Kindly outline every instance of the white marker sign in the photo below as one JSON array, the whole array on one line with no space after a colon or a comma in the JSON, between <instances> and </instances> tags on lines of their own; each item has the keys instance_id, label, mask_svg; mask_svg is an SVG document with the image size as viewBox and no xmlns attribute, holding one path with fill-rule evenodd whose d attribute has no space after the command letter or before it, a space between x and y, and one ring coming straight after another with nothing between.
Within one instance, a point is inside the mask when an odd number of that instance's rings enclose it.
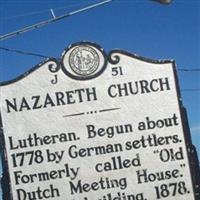
<instances>
[{"instance_id":1,"label":"white marker sign","mask_svg":"<svg viewBox=\"0 0 200 200\"><path fill-rule=\"evenodd\" d=\"M1 108L10 178L13 200L53 199L58 200L156 200L160 199L171 200L194 200L192 183L184 136L177 82L175 75L174 63L170 61L154 61L142 58L119 50L113 51L108 55L97 45L87 42L83 42L72 45L64 52L61 61L50 59L34 68L26 76L22 76L15 80L1 84Z\"/></svg>"}]
</instances>

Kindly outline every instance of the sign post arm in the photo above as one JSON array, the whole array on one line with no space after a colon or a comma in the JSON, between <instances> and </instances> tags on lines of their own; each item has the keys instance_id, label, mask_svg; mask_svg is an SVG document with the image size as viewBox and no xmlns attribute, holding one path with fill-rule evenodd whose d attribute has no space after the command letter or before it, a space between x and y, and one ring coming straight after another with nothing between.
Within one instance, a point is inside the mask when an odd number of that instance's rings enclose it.
<instances>
[{"instance_id":1,"label":"sign post arm","mask_svg":"<svg viewBox=\"0 0 200 200\"><path fill-rule=\"evenodd\" d=\"M1 181L2 197L3 200L12 200L11 196L10 183L9 175L8 170L8 166L6 156L5 145L5 141L3 131L3 129L1 117L1 112L0 114L0 158L2 162L1 161L2 165L2 170Z\"/></svg>"},{"instance_id":2,"label":"sign post arm","mask_svg":"<svg viewBox=\"0 0 200 200\"><path fill-rule=\"evenodd\" d=\"M187 151L190 165L191 174L193 185L195 198L198 199L196 200L200 199L200 170L198 157L197 152L195 147L192 143L191 136L191 134L188 121L187 112L186 108L182 106L181 111L182 118L183 120L183 126L186 142Z\"/></svg>"}]
</instances>

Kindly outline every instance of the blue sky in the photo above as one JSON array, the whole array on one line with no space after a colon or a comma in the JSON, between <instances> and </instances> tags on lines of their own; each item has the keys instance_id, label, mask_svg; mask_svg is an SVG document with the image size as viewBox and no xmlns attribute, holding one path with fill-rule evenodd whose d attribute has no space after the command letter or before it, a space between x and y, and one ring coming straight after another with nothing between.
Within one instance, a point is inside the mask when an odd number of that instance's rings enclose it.
<instances>
[{"instance_id":1,"label":"blue sky","mask_svg":"<svg viewBox=\"0 0 200 200\"><path fill-rule=\"evenodd\" d=\"M106 5L70 17L49 25L0 42L0 47L3 47L42 54L47 56L59 58L64 49L70 44L81 41L86 40L98 43L108 52L112 49L122 49L148 58L157 59L175 59L178 69L186 68L190 70L196 68L200 69L200 0L175 0L170 6L164 6L149 0L116 0ZM2 35L19 29L23 27L37 23L52 17L50 10L52 7L57 16L78 9L91 3L100 2L99 0L44 0L46 1L32 0L27 1L21 0L0 0L0 34ZM193 142L200 154L200 91L185 91L185 89L200 89L200 72L184 71L179 70L178 74L183 102L187 109ZM25 72L43 60L42 58L18 54L0 50L0 82L12 79Z\"/></svg>"}]
</instances>

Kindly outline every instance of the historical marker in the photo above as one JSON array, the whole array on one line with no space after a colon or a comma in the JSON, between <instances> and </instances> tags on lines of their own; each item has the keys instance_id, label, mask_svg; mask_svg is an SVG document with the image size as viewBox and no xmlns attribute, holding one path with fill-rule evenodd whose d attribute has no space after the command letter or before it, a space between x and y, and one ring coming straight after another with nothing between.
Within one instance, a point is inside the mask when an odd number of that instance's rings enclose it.
<instances>
[{"instance_id":1,"label":"historical marker","mask_svg":"<svg viewBox=\"0 0 200 200\"><path fill-rule=\"evenodd\" d=\"M82 42L70 46L63 54L61 60L50 59L34 68L28 73L12 81L1 83L1 110L6 148L11 190L13 200L47 199L64 200L153 200L157 199L176 200L195 200L194 195L183 127L182 123L180 95L176 75L174 61L155 61L143 58L119 50L111 51L108 56L98 45L87 42Z\"/></svg>"}]
</instances>

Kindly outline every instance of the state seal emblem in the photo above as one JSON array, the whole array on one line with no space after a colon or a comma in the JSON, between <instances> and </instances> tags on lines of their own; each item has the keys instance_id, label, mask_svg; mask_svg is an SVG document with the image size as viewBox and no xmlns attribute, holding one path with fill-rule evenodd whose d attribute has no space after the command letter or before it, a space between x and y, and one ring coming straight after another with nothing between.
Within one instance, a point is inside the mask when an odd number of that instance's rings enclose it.
<instances>
[{"instance_id":1,"label":"state seal emblem","mask_svg":"<svg viewBox=\"0 0 200 200\"><path fill-rule=\"evenodd\" d=\"M69 64L71 68L76 74L81 75L87 75L91 74L96 71L99 65L99 57L97 53L93 48L88 46L89 47L79 46L81 47L76 47L71 53L69 56Z\"/></svg>"},{"instance_id":2,"label":"state seal emblem","mask_svg":"<svg viewBox=\"0 0 200 200\"><path fill-rule=\"evenodd\" d=\"M64 53L61 64L63 71L69 76L75 79L82 80L86 80L97 77L100 73L102 73L105 68L105 54L101 47L95 44L87 42L80 42L82 43L77 43L72 46L69 47Z\"/></svg>"}]
</instances>

